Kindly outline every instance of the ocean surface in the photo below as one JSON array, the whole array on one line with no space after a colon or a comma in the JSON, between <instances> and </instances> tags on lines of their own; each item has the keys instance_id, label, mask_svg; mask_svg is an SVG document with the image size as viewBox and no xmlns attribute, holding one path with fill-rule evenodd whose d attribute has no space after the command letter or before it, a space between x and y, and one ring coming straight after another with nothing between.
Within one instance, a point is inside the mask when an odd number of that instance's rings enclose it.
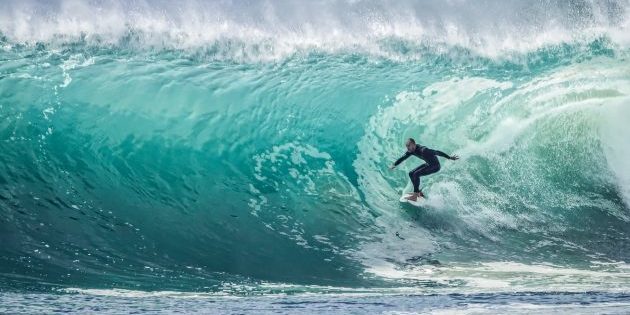
<instances>
[{"instance_id":1,"label":"ocean surface","mask_svg":"<svg viewBox=\"0 0 630 315\"><path fill-rule=\"evenodd\" d=\"M630 1L279 1L15 1L0 1L0 313L245 313L494 314L499 313L630 314ZM422 162L412 157L392 171L387 167L405 152L404 141L410 136L423 145L461 156L459 161L442 160L441 172L421 179L428 202L420 208L398 202L402 192L411 190L407 173Z\"/></svg>"}]
</instances>

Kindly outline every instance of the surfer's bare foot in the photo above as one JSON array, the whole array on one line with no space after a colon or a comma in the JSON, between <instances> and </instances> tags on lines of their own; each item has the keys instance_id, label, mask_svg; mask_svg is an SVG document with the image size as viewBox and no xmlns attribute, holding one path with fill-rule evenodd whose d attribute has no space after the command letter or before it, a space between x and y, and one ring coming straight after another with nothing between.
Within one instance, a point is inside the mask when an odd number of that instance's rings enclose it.
<instances>
[{"instance_id":1,"label":"surfer's bare foot","mask_svg":"<svg viewBox=\"0 0 630 315\"><path fill-rule=\"evenodd\" d=\"M408 199L407 200L413 201L417 201L417 194L415 193L410 195L404 198Z\"/></svg>"},{"instance_id":2,"label":"surfer's bare foot","mask_svg":"<svg viewBox=\"0 0 630 315\"><path fill-rule=\"evenodd\" d=\"M407 200L413 201L417 201L418 197L425 198L425 195L424 195L421 190L420 192L414 193L407 194L409 195L405 197Z\"/></svg>"}]
</instances>

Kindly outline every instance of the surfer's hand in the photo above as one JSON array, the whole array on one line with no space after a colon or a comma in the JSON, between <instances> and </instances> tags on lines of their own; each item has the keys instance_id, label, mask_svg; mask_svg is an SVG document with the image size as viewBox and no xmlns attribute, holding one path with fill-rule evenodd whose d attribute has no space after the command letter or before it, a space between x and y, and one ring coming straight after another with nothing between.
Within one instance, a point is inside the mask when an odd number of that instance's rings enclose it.
<instances>
[{"instance_id":1,"label":"surfer's hand","mask_svg":"<svg viewBox=\"0 0 630 315\"><path fill-rule=\"evenodd\" d=\"M449 158L452 160L458 160L459 158L459 156L458 155L454 155Z\"/></svg>"},{"instance_id":2,"label":"surfer's hand","mask_svg":"<svg viewBox=\"0 0 630 315\"><path fill-rule=\"evenodd\" d=\"M393 165L392 165L388 168L391 170L392 170L397 166Z\"/></svg>"}]
</instances>

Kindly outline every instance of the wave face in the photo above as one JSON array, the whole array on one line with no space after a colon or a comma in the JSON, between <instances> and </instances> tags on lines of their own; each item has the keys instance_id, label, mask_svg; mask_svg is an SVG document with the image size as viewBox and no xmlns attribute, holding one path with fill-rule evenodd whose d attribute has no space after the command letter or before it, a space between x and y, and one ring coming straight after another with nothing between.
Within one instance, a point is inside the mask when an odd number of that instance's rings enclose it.
<instances>
[{"instance_id":1,"label":"wave face","mask_svg":"<svg viewBox=\"0 0 630 315\"><path fill-rule=\"evenodd\" d=\"M492 2L342 1L338 2L246 1L188 2L100 1L17 1L0 3L0 240L0 273L5 287L30 290L48 286L225 292L236 295L250 292L329 291L333 288L410 286L434 290L524 289L628 290L630 282L630 161L630 126L630 65L628 61L628 1L531 2L513 1ZM442 171L422 180L429 200L422 210L400 204L398 198L409 186L406 171L420 164L413 157L392 172L386 168L404 152L404 140L410 136L430 147L462 156L460 162L443 161Z\"/></svg>"}]
</instances>

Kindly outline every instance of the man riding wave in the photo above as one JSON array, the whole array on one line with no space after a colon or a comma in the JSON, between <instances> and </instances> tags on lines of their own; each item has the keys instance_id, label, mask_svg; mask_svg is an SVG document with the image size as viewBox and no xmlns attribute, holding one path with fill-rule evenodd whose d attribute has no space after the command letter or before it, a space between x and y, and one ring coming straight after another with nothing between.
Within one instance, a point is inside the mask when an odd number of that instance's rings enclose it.
<instances>
[{"instance_id":1,"label":"man riding wave","mask_svg":"<svg viewBox=\"0 0 630 315\"><path fill-rule=\"evenodd\" d=\"M456 155L450 156L442 151L434 150L424 146L417 145L413 138L409 138L405 144L407 150L402 157L395 161L393 165L390 166L390 169L394 169L398 165L412 155L413 155L427 162L409 172L409 176L413 185L414 193L404 198L411 201L417 201L417 197L425 197L419 187L420 185L420 176L423 176L435 173L439 171L441 167L437 155L452 160L457 160L460 158Z\"/></svg>"}]
</instances>

